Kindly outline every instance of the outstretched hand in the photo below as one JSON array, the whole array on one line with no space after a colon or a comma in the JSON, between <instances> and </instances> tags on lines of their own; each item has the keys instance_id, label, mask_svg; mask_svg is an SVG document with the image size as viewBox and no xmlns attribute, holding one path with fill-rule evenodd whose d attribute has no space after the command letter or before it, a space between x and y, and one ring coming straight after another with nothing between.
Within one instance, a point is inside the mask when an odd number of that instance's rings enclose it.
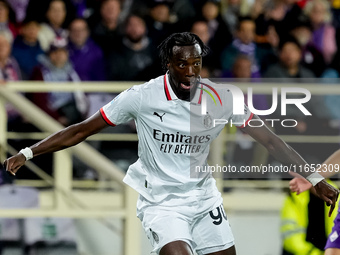
<instances>
[{"instance_id":1,"label":"outstretched hand","mask_svg":"<svg viewBox=\"0 0 340 255\"><path fill-rule=\"evenodd\" d=\"M289 183L289 187L291 191L292 192L296 192L297 195L312 188L313 187L311 183L303 177L297 173L293 172L289 172L289 174L295 177Z\"/></svg>"},{"instance_id":2,"label":"outstretched hand","mask_svg":"<svg viewBox=\"0 0 340 255\"><path fill-rule=\"evenodd\" d=\"M314 194L326 202L327 206L330 206L330 208L328 216L330 217L335 207L339 194L339 190L335 188L324 180L323 180L317 184L313 187L311 183L300 175L294 172L289 172L290 174L296 178L292 179L289 183L289 187L292 192L296 192L298 194L297 195L305 191L310 189L313 194Z\"/></svg>"},{"instance_id":3,"label":"outstretched hand","mask_svg":"<svg viewBox=\"0 0 340 255\"><path fill-rule=\"evenodd\" d=\"M25 156L21 153L18 153L18 154L9 158L4 161L3 166L4 164L4 169L11 174L15 176L17 171L19 170L19 168L25 164L26 160Z\"/></svg>"},{"instance_id":4,"label":"outstretched hand","mask_svg":"<svg viewBox=\"0 0 340 255\"><path fill-rule=\"evenodd\" d=\"M317 194L320 198L326 202L327 206L330 206L330 208L328 216L330 217L335 207L339 194L339 190L335 188L324 180L320 181L322 182L317 183L314 187Z\"/></svg>"}]
</instances>

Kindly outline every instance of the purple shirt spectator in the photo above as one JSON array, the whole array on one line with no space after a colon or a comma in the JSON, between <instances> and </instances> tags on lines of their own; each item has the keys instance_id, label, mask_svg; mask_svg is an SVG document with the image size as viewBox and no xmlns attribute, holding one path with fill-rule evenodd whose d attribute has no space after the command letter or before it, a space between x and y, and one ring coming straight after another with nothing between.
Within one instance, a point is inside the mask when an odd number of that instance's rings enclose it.
<instances>
[{"instance_id":1,"label":"purple shirt spectator","mask_svg":"<svg viewBox=\"0 0 340 255\"><path fill-rule=\"evenodd\" d=\"M70 23L69 30L69 43L68 47L70 60L79 76L82 81L101 81L106 79L105 70L104 58L103 53L101 49L90 37L90 32L87 24L85 20L81 18L77 18Z\"/></svg>"},{"instance_id":2,"label":"purple shirt spectator","mask_svg":"<svg viewBox=\"0 0 340 255\"><path fill-rule=\"evenodd\" d=\"M84 81L102 81L106 79L105 70L104 60L102 51L97 44L96 44L90 39L88 39L85 45L83 45L80 49L71 42L70 42L68 47L69 49L69 56L72 63L81 80Z\"/></svg>"}]
</instances>

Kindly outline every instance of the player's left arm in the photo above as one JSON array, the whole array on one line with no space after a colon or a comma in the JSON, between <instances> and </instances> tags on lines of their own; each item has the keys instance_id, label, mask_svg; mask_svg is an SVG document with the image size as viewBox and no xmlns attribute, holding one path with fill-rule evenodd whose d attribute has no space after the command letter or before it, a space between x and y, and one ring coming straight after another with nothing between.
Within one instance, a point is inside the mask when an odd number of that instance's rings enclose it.
<instances>
[{"instance_id":1,"label":"player's left arm","mask_svg":"<svg viewBox=\"0 0 340 255\"><path fill-rule=\"evenodd\" d=\"M286 164L290 164L298 166L303 166L308 165L306 161L291 147L287 144L279 137L271 131L268 127L264 125L261 127L252 127L248 125L241 130L248 134L253 138L264 146L268 151L272 155L280 162ZM335 206L335 203L337 199L339 194L338 190L331 186L324 179L314 186L317 193L319 197L325 201L329 205L331 205L330 214L331 214ZM301 167L301 172L298 173L306 178L312 173L307 167ZM254 115L253 118L258 118L258 116Z\"/></svg>"}]
</instances>

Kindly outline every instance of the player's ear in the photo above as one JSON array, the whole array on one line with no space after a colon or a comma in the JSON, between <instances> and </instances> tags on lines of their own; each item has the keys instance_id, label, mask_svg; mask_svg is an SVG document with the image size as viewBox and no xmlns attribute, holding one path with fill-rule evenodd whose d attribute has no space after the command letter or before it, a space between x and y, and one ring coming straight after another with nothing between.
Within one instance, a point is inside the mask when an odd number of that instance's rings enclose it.
<instances>
[{"instance_id":1,"label":"player's ear","mask_svg":"<svg viewBox=\"0 0 340 255\"><path fill-rule=\"evenodd\" d=\"M170 63L169 63L165 66L167 66L167 69L169 69Z\"/></svg>"}]
</instances>

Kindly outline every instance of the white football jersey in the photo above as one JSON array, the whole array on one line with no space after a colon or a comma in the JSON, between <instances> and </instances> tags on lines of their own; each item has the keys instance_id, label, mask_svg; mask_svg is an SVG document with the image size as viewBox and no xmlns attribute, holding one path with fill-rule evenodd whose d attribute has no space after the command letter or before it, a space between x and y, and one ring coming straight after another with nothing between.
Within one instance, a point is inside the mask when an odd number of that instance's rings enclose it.
<instances>
[{"instance_id":1,"label":"white football jersey","mask_svg":"<svg viewBox=\"0 0 340 255\"><path fill-rule=\"evenodd\" d=\"M200 84L194 97L190 102L178 99L169 84L168 73L141 85L134 86L120 94L109 103L99 110L107 123L114 126L135 119L139 141L138 150L139 160L129 167L124 182L136 190L151 202L159 202L170 196L186 197L193 196L210 196L218 192L214 180L209 173L197 173L196 170L201 166L206 166L210 143L218 136L225 125L214 125L214 119L233 121L234 125L244 127L253 116L246 106L244 115L233 115L233 98L231 92L227 89L223 89L206 79L201 79ZM210 95L206 97L206 114L201 113L202 96L205 92Z\"/></svg>"}]
</instances>

